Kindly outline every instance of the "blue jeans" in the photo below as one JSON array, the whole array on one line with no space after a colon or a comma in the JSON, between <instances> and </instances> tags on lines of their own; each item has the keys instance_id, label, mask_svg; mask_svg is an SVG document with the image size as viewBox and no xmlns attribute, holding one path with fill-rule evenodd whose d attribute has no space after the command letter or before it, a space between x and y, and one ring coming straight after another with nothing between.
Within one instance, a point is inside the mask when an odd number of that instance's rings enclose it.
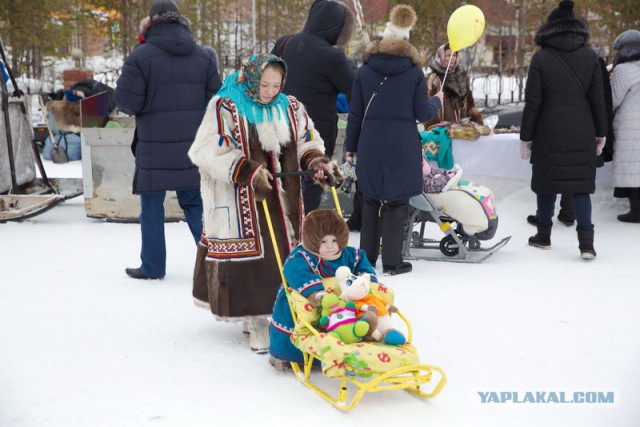
<instances>
[{"instance_id":1,"label":"blue jeans","mask_svg":"<svg viewBox=\"0 0 640 427\"><path fill-rule=\"evenodd\" d=\"M589 194L573 194L572 197L574 210L577 223L576 229L581 230L592 230L594 227L591 221L592 211L592 206ZM556 195L537 195L537 205L538 224L542 226L551 226L555 207Z\"/></svg>"},{"instance_id":2,"label":"blue jeans","mask_svg":"<svg viewBox=\"0 0 640 427\"><path fill-rule=\"evenodd\" d=\"M154 193L144 194L140 196L141 209L140 218L142 246L140 257L142 262L140 270L149 277L162 278L166 273L166 247L164 225L165 214L164 209L166 190ZM196 244L199 242L202 232L202 221L203 207L199 188L188 189L176 191L179 204L183 211L185 218Z\"/></svg>"}]
</instances>

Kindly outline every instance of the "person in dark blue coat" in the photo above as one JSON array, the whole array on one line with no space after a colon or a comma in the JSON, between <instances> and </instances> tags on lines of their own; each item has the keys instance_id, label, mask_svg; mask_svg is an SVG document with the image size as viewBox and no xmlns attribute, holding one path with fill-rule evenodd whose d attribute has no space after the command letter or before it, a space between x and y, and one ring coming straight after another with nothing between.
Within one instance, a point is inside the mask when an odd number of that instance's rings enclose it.
<instances>
[{"instance_id":1,"label":"person in dark blue coat","mask_svg":"<svg viewBox=\"0 0 640 427\"><path fill-rule=\"evenodd\" d=\"M336 142L338 117L336 103L339 93L350 94L355 74L355 68L348 60L342 49L350 41L355 25L355 17L345 2L332 0L316 0L312 5L302 32L281 37L277 40L271 53L280 57L287 63L288 73L283 92L296 97L306 106L309 115L324 142L325 153L329 158L333 157ZM307 176L303 181L303 195L306 214L318 208L321 202L323 188Z\"/></svg>"},{"instance_id":2,"label":"person in dark blue coat","mask_svg":"<svg viewBox=\"0 0 640 427\"><path fill-rule=\"evenodd\" d=\"M422 193L422 155L420 139L417 128L417 121L424 122L433 119L442 105L442 92L438 92L435 97L429 98L419 53L408 41L409 31L416 21L415 11L409 6L399 4L391 12L391 21L387 25L381 40L372 42L367 48L364 57L365 64L358 71L352 90L346 137L347 157L358 155L356 172L358 185L364 196L360 247L364 249L371 264L375 266L378 256L381 235L383 273L398 274L411 271L411 263L403 262L401 250L404 225L408 215L408 198Z\"/></svg>"},{"instance_id":3,"label":"person in dark blue coat","mask_svg":"<svg viewBox=\"0 0 640 427\"><path fill-rule=\"evenodd\" d=\"M136 130L138 142L135 148L136 165L133 181L133 193L140 195L141 210L140 217L142 241L140 268L126 268L126 274L137 279L162 279L166 273L166 248L164 232L164 201L167 190L174 190L196 244L202 233L202 201L200 195L200 178L197 167L190 161L187 154L202 120L208 102L222 85L214 57L203 48L197 45L191 33L189 19L180 15L177 5L172 0L155 0L149 12L150 20L145 29L145 42L134 49L125 62L115 92L116 105L122 112L136 116Z\"/></svg>"}]
</instances>

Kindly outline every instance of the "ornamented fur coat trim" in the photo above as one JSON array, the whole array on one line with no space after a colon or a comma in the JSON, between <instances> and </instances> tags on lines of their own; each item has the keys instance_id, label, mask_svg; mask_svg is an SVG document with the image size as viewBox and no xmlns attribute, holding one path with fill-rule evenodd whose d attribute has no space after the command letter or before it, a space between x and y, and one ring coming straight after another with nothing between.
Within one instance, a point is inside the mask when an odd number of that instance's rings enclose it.
<instances>
[{"instance_id":1,"label":"ornamented fur coat trim","mask_svg":"<svg viewBox=\"0 0 640 427\"><path fill-rule=\"evenodd\" d=\"M290 128L283 119L253 127L238 114L233 101L215 96L210 102L189 154L190 159L199 167L201 178L201 190L203 201L204 228L209 249L207 257L219 260L239 260L260 258L264 257L256 209L256 201L249 185L240 185L237 180L238 172L247 161L256 169L262 164L274 172L305 170L313 159L323 156L324 144L303 107L295 98L290 97L291 105L288 110ZM296 245L300 230L294 231L294 222L299 229L301 212L296 212L296 206L300 206L300 194L287 194L283 189L282 178L277 178L273 185L278 194L284 216L287 244L292 248ZM256 146L251 142L259 140L260 146Z\"/></svg>"}]
</instances>

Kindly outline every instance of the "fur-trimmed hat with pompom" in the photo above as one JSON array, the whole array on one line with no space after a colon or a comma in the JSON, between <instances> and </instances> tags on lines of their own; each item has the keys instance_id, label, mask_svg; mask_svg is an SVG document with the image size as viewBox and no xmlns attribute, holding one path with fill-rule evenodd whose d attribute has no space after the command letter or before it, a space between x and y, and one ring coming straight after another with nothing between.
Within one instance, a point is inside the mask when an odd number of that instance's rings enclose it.
<instances>
[{"instance_id":1,"label":"fur-trimmed hat with pompom","mask_svg":"<svg viewBox=\"0 0 640 427\"><path fill-rule=\"evenodd\" d=\"M385 39L400 39L407 40L409 39L410 31L417 21L417 16L413 8L408 5L397 5L392 10L390 14L390 22L388 22L382 36Z\"/></svg>"},{"instance_id":2,"label":"fur-trimmed hat with pompom","mask_svg":"<svg viewBox=\"0 0 640 427\"><path fill-rule=\"evenodd\" d=\"M341 216L333 210L325 209L318 209L309 213L304 220L302 234L302 244L305 249L317 255L323 238L328 235L335 235L339 248L338 256L347 245L349 237L349 230L347 225Z\"/></svg>"}]
</instances>

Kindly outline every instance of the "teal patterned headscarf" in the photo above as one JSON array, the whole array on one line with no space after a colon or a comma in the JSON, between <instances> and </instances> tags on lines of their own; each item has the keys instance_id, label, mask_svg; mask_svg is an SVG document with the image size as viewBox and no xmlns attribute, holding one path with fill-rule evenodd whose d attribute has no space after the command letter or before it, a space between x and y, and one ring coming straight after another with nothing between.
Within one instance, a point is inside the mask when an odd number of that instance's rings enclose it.
<instances>
[{"instance_id":1,"label":"teal patterned headscarf","mask_svg":"<svg viewBox=\"0 0 640 427\"><path fill-rule=\"evenodd\" d=\"M254 54L243 66L239 72L234 72L227 77L217 95L223 97L231 99L235 104L240 114L246 117L249 123L254 124L266 122L271 122L275 119L284 119L288 124L288 116L286 111L289 105L289 98L281 92L268 104L262 103L259 98L260 81L263 71L269 63L276 62L282 64L285 71L285 78L283 78L282 87L284 86L287 70L286 63L279 57L269 54Z\"/></svg>"}]
</instances>

